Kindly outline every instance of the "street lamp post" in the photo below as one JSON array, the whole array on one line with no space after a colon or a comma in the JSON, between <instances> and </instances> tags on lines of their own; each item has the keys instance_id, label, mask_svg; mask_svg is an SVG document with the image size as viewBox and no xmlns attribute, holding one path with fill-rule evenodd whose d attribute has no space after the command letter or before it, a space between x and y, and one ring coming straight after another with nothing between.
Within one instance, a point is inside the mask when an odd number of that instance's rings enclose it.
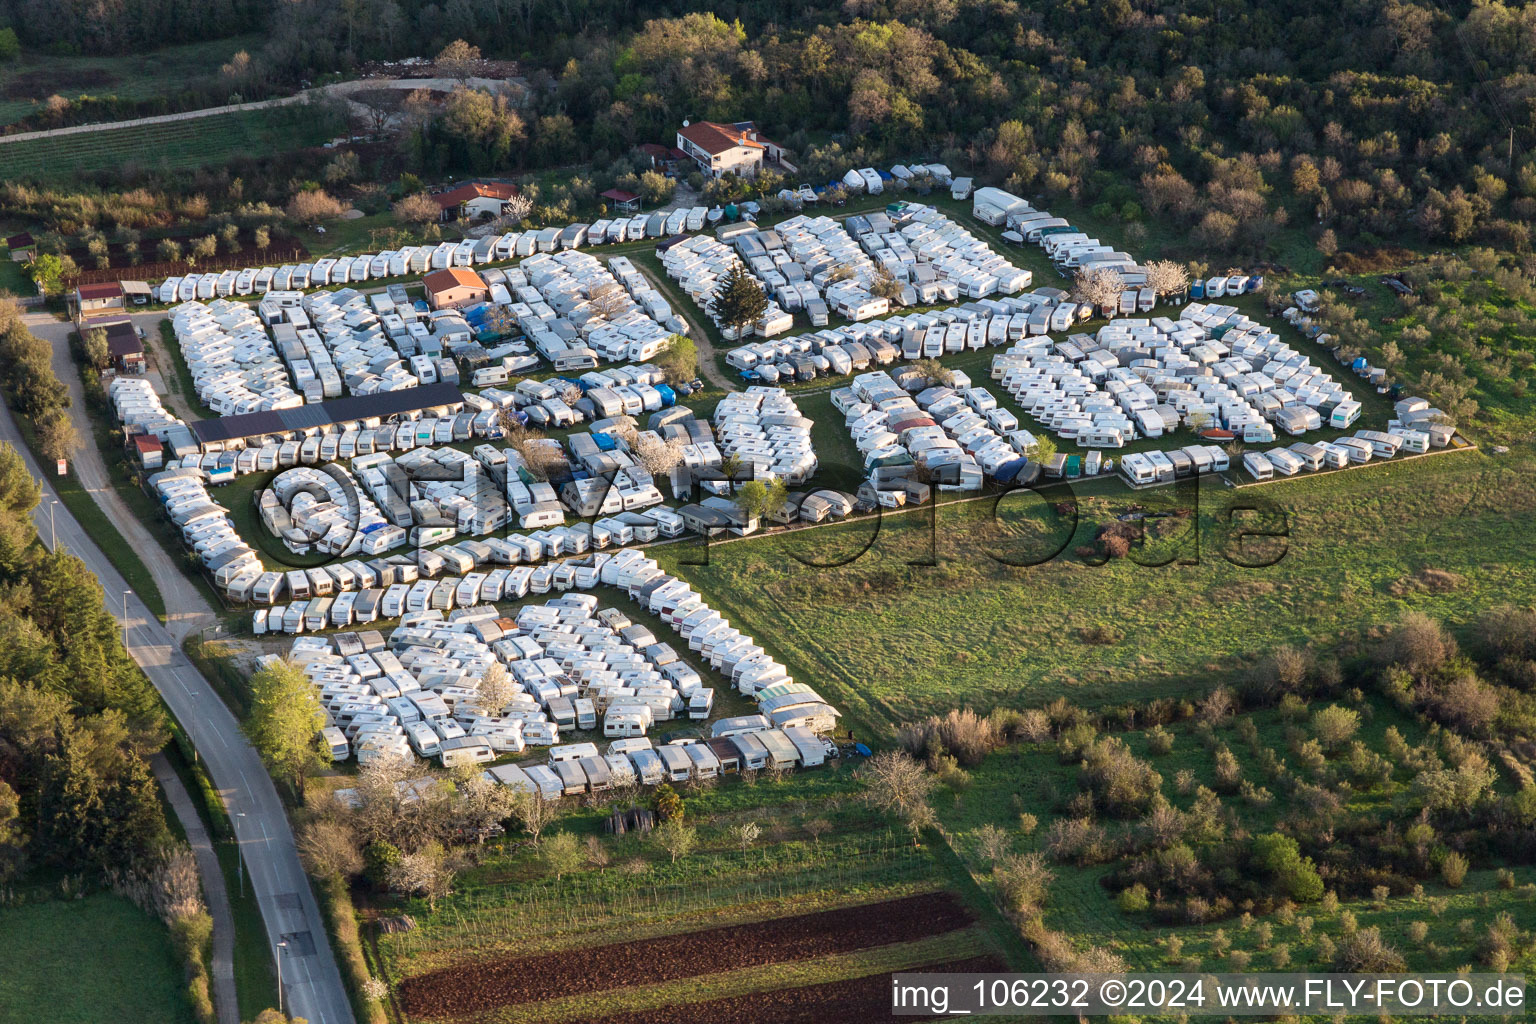
<instances>
[{"instance_id":1,"label":"street lamp post","mask_svg":"<svg viewBox=\"0 0 1536 1024\"><path fill-rule=\"evenodd\" d=\"M57 499L50 499L49 506L50 531L51 541L50 550L56 550L57 545L57 541L54 517L54 509L59 503Z\"/></svg>"},{"instance_id":2,"label":"street lamp post","mask_svg":"<svg viewBox=\"0 0 1536 1024\"><path fill-rule=\"evenodd\" d=\"M128 599L132 592L131 590L123 590L123 618L122 622L123 636L123 641L125 652L128 650Z\"/></svg>"},{"instance_id":3,"label":"street lamp post","mask_svg":"<svg viewBox=\"0 0 1536 1024\"><path fill-rule=\"evenodd\" d=\"M239 898L243 901L243 850L237 833L234 838L237 854L237 877L239 888ZM236 817L243 818L246 816L245 812L236 812Z\"/></svg>"},{"instance_id":4,"label":"street lamp post","mask_svg":"<svg viewBox=\"0 0 1536 1024\"><path fill-rule=\"evenodd\" d=\"M277 968L278 1009L280 1015L284 1013L283 983L282 980L282 952L289 944L285 941L278 941L277 946L276 964Z\"/></svg>"}]
</instances>

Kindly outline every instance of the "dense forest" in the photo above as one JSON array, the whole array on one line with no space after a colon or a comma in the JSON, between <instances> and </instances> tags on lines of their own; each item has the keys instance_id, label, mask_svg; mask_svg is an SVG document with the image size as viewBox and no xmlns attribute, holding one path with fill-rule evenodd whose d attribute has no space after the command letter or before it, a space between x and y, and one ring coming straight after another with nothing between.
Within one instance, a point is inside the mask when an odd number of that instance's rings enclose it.
<instances>
[{"instance_id":1,"label":"dense forest","mask_svg":"<svg viewBox=\"0 0 1536 1024\"><path fill-rule=\"evenodd\" d=\"M431 55L456 38L477 46L487 58L518 59L530 86L520 108L479 111L399 147L398 165L424 174L584 165L601 174L639 142L668 140L683 118L754 119L798 154L810 177L862 162L926 156L970 168L1026 194L1069 196L1127 224L1132 244L1152 220L1181 229L1212 255L1264 256L1285 226L1305 226L1323 248L1410 238L1434 244L1481 240L1506 249L1527 249L1536 206L1536 159L1527 151L1536 133L1536 7L1479 1L1469 5L1374 3L1079 0L1048 4L997 0L850 0L832 8L770 1L714 4L710 14L669 2L640 6L608 0L446 0L309 0L254 10L231 0L184 14L180 0L94 0L56 5L0 0L0 17L9 17L29 46L108 52L181 37L211 9L229 33L263 22L269 42L225 67L225 90L255 95L384 59Z\"/></svg>"},{"instance_id":2,"label":"dense forest","mask_svg":"<svg viewBox=\"0 0 1536 1024\"><path fill-rule=\"evenodd\" d=\"M61 548L51 554L41 547L30 517L41 493L14 447L0 444L0 885L10 883L31 869L93 878L132 869L161 852L169 836L157 788L146 758L164 744L166 724L158 696L121 646L118 623L104 605L100 584L81 560ZM13 335L26 332L14 304L0 307L0 341L7 350L17 348ZM4 381L13 401L15 379Z\"/></svg>"}]
</instances>

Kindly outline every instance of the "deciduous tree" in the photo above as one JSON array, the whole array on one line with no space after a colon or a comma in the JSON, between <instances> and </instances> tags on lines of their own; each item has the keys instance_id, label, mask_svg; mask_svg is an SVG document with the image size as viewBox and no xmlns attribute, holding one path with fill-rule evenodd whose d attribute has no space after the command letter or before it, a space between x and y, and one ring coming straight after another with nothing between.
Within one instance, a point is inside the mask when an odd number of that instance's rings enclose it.
<instances>
[{"instance_id":1,"label":"deciduous tree","mask_svg":"<svg viewBox=\"0 0 1536 1024\"><path fill-rule=\"evenodd\" d=\"M283 660L261 669L250 678L251 710L245 728L255 747L273 773L288 780L302 799L308 777L327 762L319 736L324 716L314 690L306 676L291 662Z\"/></svg>"}]
</instances>

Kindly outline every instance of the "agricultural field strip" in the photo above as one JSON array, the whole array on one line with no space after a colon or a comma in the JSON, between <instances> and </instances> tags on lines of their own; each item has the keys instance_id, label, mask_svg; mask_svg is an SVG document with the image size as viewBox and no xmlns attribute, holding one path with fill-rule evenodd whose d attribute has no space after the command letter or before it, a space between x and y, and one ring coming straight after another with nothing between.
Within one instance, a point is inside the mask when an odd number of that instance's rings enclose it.
<instances>
[{"instance_id":1,"label":"agricultural field strip","mask_svg":"<svg viewBox=\"0 0 1536 1024\"><path fill-rule=\"evenodd\" d=\"M828 838L810 851L813 863L796 862L791 871L781 870L777 861L725 886L692 881L670 885L663 891L643 883L626 892L561 886L557 892L526 897L526 889L511 890L498 882L454 899L451 916L420 922L413 931L380 935L380 948L393 975L417 975L484 958L571 950L588 946L595 932L617 941L638 941L706 928L733 926L854 906L872 901L933 893L942 886L931 861L908 844L872 849L858 841L864 833L841 840Z\"/></svg>"},{"instance_id":2,"label":"agricultural field strip","mask_svg":"<svg viewBox=\"0 0 1536 1024\"><path fill-rule=\"evenodd\" d=\"M856 911L848 908L736 926L681 933L658 939L586 948L578 958L564 952L453 967L407 978L399 986L401 1002L410 1014L428 1014L441 1005L452 1004L454 1014L469 1013L508 1003L539 1001L589 991L674 980L699 975L701 966L735 969L918 939L934 932L959 929L973 923L970 915L950 893L936 892L865 905Z\"/></svg>"},{"instance_id":3,"label":"agricultural field strip","mask_svg":"<svg viewBox=\"0 0 1536 1024\"><path fill-rule=\"evenodd\" d=\"M830 1021L874 1020L889 1011L890 991L887 975L882 972L861 977L795 988L783 988L755 993L747 997L725 997L687 1005L688 1024L739 1024L755 1015L771 1012L774 1024L825 1024ZM905 970L929 973L1001 972L1008 968L996 955L987 955L908 966ZM675 1008L664 1007L657 1010L625 1012L602 1018L593 1024L673 1024L677 1019ZM936 1018L910 1016L902 1019L916 1021Z\"/></svg>"},{"instance_id":4,"label":"agricultural field strip","mask_svg":"<svg viewBox=\"0 0 1536 1024\"><path fill-rule=\"evenodd\" d=\"M302 123L289 112L280 109L230 112L206 118L190 119L56 137L20 141L0 146L0 177L56 176L98 169L127 162L140 162L147 166L179 168L201 166L233 155L259 152L280 139L291 145L295 140L308 145L319 144L326 132L305 131Z\"/></svg>"},{"instance_id":5,"label":"agricultural field strip","mask_svg":"<svg viewBox=\"0 0 1536 1024\"><path fill-rule=\"evenodd\" d=\"M609 1015L667 1011L691 1021L698 1001L760 996L812 986L871 978L884 979L890 971L920 969L918 965L954 957L989 952L984 931L977 925L912 941L869 947L851 952L771 963L650 985L619 985L611 989L539 1002L504 1007L474 1016L477 1024L557 1024L607 1019Z\"/></svg>"}]
</instances>

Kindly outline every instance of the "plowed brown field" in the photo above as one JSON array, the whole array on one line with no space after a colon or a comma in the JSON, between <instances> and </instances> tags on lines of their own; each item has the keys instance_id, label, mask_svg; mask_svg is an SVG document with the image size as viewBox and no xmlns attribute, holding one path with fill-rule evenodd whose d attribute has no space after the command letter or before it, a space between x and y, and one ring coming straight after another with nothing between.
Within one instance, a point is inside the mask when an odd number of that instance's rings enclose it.
<instances>
[{"instance_id":1,"label":"plowed brown field","mask_svg":"<svg viewBox=\"0 0 1536 1024\"><path fill-rule=\"evenodd\" d=\"M438 1017L472 1013L506 1005L659 982L916 940L966 927L973 919L952 894L938 891L875 904L596 947L458 965L405 979L400 988L401 1003L410 1016Z\"/></svg>"},{"instance_id":2,"label":"plowed brown field","mask_svg":"<svg viewBox=\"0 0 1536 1024\"><path fill-rule=\"evenodd\" d=\"M593 1024L695 1024L823 1024L888 1019L910 1022L939 1019L938 1015L893 1017L889 1012L891 1003L891 973L880 973L866 977L802 987L624 1013L601 1018ZM1001 960L991 955L907 968L902 972L967 973L1006 972L1007 968Z\"/></svg>"}]
</instances>

